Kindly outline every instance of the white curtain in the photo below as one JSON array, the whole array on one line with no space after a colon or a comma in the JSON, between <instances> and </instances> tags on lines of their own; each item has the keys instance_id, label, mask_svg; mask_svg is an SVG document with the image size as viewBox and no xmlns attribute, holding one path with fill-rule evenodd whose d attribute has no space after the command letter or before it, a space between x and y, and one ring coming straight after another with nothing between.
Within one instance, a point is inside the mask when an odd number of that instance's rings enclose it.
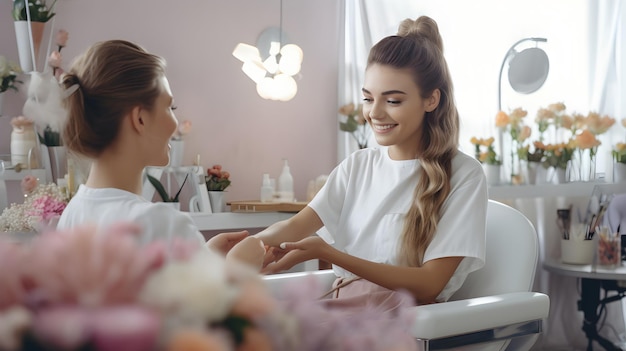
<instances>
[{"instance_id":1,"label":"white curtain","mask_svg":"<svg viewBox=\"0 0 626 351\"><path fill-rule=\"evenodd\" d=\"M626 46L623 42L626 38L624 34L626 30L626 5L620 0L590 1L590 66L590 109L616 118L616 124L620 124L620 120L626 117L626 66ZM603 153L598 155L597 163L607 165L605 172L608 180L612 180L612 166L610 149L618 142L624 142L625 133L623 129L618 126L610 129L608 133L600 138L605 147Z\"/></svg>"},{"instance_id":2,"label":"white curtain","mask_svg":"<svg viewBox=\"0 0 626 351\"><path fill-rule=\"evenodd\" d=\"M376 42L386 36L395 34L400 21L406 18L417 18L416 2L403 0L343 0L343 29L342 42L344 50L340 51L338 88L339 96L339 107L350 102L357 104L361 102L362 98L361 89L363 85L363 78L369 50ZM349 133L338 131L338 163L358 147ZM376 145L374 137L370 137L368 145ZM338 118L342 117L338 113Z\"/></svg>"}]
</instances>

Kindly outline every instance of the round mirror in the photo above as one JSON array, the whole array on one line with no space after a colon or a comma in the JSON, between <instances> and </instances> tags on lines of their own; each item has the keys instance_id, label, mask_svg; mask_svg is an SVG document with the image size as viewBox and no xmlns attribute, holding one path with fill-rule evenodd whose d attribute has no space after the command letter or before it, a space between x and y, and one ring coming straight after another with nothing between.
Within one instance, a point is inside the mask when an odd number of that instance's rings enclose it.
<instances>
[{"instance_id":1,"label":"round mirror","mask_svg":"<svg viewBox=\"0 0 626 351\"><path fill-rule=\"evenodd\" d=\"M529 94L534 92L540 88L546 80L549 70L549 62L547 54L541 49L536 47L526 49L514 55L509 63L508 78L511 86L517 93Z\"/></svg>"}]
</instances>

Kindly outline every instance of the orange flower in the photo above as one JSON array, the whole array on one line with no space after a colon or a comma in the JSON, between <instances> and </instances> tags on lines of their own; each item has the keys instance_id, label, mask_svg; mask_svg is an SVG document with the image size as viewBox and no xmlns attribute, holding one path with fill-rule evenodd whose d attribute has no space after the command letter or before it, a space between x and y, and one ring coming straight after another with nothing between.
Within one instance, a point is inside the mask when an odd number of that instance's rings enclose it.
<instances>
[{"instance_id":1,"label":"orange flower","mask_svg":"<svg viewBox=\"0 0 626 351\"><path fill-rule=\"evenodd\" d=\"M356 112L355 105L354 103L348 103L348 104L341 106L339 110L339 113L346 116L350 116L354 114Z\"/></svg>"},{"instance_id":2,"label":"orange flower","mask_svg":"<svg viewBox=\"0 0 626 351\"><path fill-rule=\"evenodd\" d=\"M507 126L510 122L510 118L508 114L503 111L499 111L496 116L496 127L503 128Z\"/></svg>"},{"instance_id":3,"label":"orange flower","mask_svg":"<svg viewBox=\"0 0 626 351\"><path fill-rule=\"evenodd\" d=\"M590 149L594 147L598 146L602 143L598 140L597 140L595 136L591 131L587 130L583 130L582 132L575 136L575 146L581 149Z\"/></svg>"},{"instance_id":4,"label":"orange flower","mask_svg":"<svg viewBox=\"0 0 626 351\"><path fill-rule=\"evenodd\" d=\"M567 115L562 115L560 119L560 126L564 128L569 130L573 127L574 123L574 119L571 116Z\"/></svg>"},{"instance_id":5,"label":"orange flower","mask_svg":"<svg viewBox=\"0 0 626 351\"><path fill-rule=\"evenodd\" d=\"M523 109L518 107L511 112L509 116L510 116L512 122L516 124L521 122L521 119L527 116L527 111Z\"/></svg>"},{"instance_id":6,"label":"orange flower","mask_svg":"<svg viewBox=\"0 0 626 351\"><path fill-rule=\"evenodd\" d=\"M547 121L552 119L555 118L555 112L551 110L546 108L542 108L538 110L537 115L535 121L538 122L543 121Z\"/></svg>"},{"instance_id":7,"label":"orange flower","mask_svg":"<svg viewBox=\"0 0 626 351\"><path fill-rule=\"evenodd\" d=\"M556 113L564 111L566 108L565 104L561 102L557 103L554 103L549 105L548 108L549 110L554 112Z\"/></svg>"},{"instance_id":8,"label":"orange flower","mask_svg":"<svg viewBox=\"0 0 626 351\"><path fill-rule=\"evenodd\" d=\"M605 133L615 122L616 120L607 115L601 117L598 113L590 112L587 118L587 127L593 134L597 135Z\"/></svg>"}]
</instances>

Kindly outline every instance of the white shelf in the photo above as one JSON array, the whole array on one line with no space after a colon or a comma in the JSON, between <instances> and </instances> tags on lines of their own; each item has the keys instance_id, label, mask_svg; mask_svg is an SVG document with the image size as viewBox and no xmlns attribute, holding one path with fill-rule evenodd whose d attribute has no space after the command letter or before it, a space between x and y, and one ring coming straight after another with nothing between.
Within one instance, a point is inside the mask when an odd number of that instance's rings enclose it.
<instances>
[{"instance_id":1,"label":"white shelf","mask_svg":"<svg viewBox=\"0 0 626 351\"><path fill-rule=\"evenodd\" d=\"M200 230L227 230L253 228L265 228L276 222L287 219L293 216L295 213L279 212L238 213L228 212L221 213L189 213Z\"/></svg>"},{"instance_id":2,"label":"white shelf","mask_svg":"<svg viewBox=\"0 0 626 351\"><path fill-rule=\"evenodd\" d=\"M560 184L518 185L489 186L489 199L545 198L556 197L590 197L596 185L603 185L609 187L624 188L626 185L608 183L601 181L594 182L576 182ZM264 228L278 221L287 219L293 216L295 213L276 212L241 213L226 212L222 213L189 213L200 230L227 230L253 228Z\"/></svg>"},{"instance_id":3,"label":"white shelf","mask_svg":"<svg viewBox=\"0 0 626 351\"><path fill-rule=\"evenodd\" d=\"M44 182L46 175L46 169L24 169L18 172L13 169L8 169L0 172L0 180L5 181L20 181L27 175L32 175L40 179Z\"/></svg>"},{"instance_id":4,"label":"white shelf","mask_svg":"<svg viewBox=\"0 0 626 351\"><path fill-rule=\"evenodd\" d=\"M591 196L595 186L599 185L614 186L623 186L620 184L613 184L602 181L588 182L574 182L562 184L548 184L526 185L510 185L490 186L488 190L490 199L506 199L529 198L571 197L589 197Z\"/></svg>"}]
</instances>

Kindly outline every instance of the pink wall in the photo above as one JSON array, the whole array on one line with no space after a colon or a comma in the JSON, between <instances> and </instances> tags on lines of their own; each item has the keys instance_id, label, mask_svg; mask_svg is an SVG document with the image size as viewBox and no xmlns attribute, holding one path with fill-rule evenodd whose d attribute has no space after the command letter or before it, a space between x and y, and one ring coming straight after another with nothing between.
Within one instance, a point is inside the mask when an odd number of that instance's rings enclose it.
<instances>
[{"instance_id":1,"label":"pink wall","mask_svg":"<svg viewBox=\"0 0 626 351\"><path fill-rule=\"evenodd\" d=\"M297 199L305 199L307 182L321 174L328 174L337 163L337 70L339 2L332 0L288 0L283 2L283 28L291 40L301 46L305 54L296 97L288 102L265 101L257 95L254 83L243 74L240 62L230 54L239 41L255 45L257 37L265 28L279 25L280 0L203 0L156 1L152 0L59 0L56 9L57 15L55 27L66 29L70 34L68 46L63 49L64 67L68 68L72 58L94 42L109 39L124 39L136 42L150 51L165 57L168 62L168 77L178 106L177 115L179 120L190 119L195 129L186 137L185 163L190 164L199 153L202 165L220 164L232 174L227 200L258 200L263 172L278 178L283 158L289 159ZM10 15L12 1L0 1L0 54L17 61L17 51L13 25ZM20 114L26 88L18 94L10 94L5 99L4 115L0 120L0 154L8 154L10 147L10 117Z\"/></svg>"}]
</instances>

